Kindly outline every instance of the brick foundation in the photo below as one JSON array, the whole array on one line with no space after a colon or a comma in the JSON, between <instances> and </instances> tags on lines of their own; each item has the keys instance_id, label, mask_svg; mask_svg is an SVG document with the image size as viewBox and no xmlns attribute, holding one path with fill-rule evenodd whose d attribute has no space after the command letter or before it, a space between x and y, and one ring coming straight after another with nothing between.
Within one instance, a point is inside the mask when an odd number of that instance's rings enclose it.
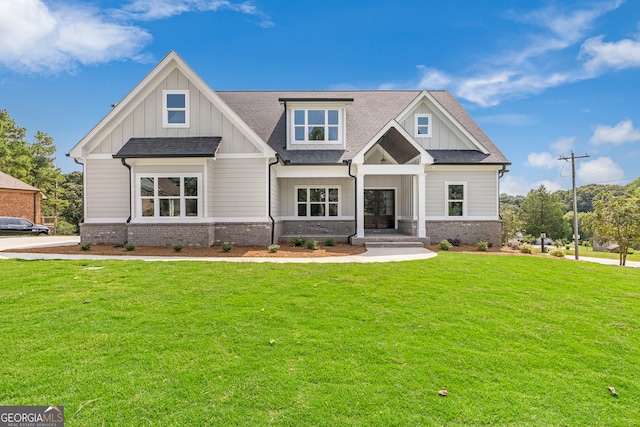
<instances>
[{"instance_id":1,"label":"brick foundation","mask_svg":"<svg viewBox=\"0 0 640 427\"><path fill-rule=\"evenodd\" d=\"M333 238L338 242L348 242L348 236L354 233L355 229L354 221L325 221L320 220L316 221L282 221L282 232L278 236L277 241L288 242L298 237L302 237L319 240L323 240L329 237Z\"/></svg>"},{"instance_id":2,"label":"brick foundation","mask_svg":"<svg viewBox=\"0 0 640 427\"><path fill-rule=\"evenodd\" d=\"M449 239L457 239L466 244L474 244L482 239L494 245L501 245L502 233L502 221L496 220L489 220L487 221L426 221L426 234L430 237L431 241L436 243L442 240Z\"/></svg>"},{"instance_id":3,"label":"brick foundation","mask_svg":"<svg viewBox=\"0 0 640 427\"><path fill-rule=\"evenodd\" d=\"M98 243L113 244L123 244L127 239L127 224L120 223L104 224L81 223L79 225L80 229L81 243L89 243L94 244Z\"/></svg>"},{"instance_id":4,"label":"brick foundation","mask_svg":"<svg viewBox=\"0 0 640 427\"><path fill-rule=\"evenodd\" d=\"M215 237L214 244L218 245L226 242L230 242L242 246L256 245L259 246L268 246L271 242L271 222L264 223L217 223L214 225L215 231Z\"/></svg>"}]
</instances>

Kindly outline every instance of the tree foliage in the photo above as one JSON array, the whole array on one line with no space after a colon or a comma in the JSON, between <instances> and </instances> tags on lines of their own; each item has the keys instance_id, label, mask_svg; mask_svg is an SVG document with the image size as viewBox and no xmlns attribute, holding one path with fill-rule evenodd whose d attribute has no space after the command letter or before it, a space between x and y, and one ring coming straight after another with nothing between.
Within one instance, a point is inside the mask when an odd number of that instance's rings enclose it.
<instances>
[{"instance_id":1,"label":"tree foliage","mask_svg":"<svg viewBox=\"0 0 640 427\"><path fill-rule=\"evenodd\" d=\"M506 204L500 206L500 214L502 221L502 243L506 243L518 233L523 228L523 224L520 218L520 208L514 205Z\"/></svg>"},{"instance_id":2,"label":"tree foliage","mask_svg":"<svg viewBox=\"0 0 640 427\"><path fill-rule=\"evenodd\" d=\"M620 257L620 265L625 265L628 248L640 239L640 196L628 194L624 195L618 195L608 192L601 192L594 202L594 211L586 219L586 225L593 233L595 238L601 242L613 241L619 245Z\"/></svg>"},{"instance_id":3,"label":"tree foliage","mask_svg":"<svg viewBox=\"0 0 640 427\"><path fill-rule=\"evenodd\" d=\"M533 236L538 236L542 233L546 233L549 238L556 239L561 239L565 238L569 235L570 229L568 224L564 217L564 212L562 208L562 204L555 195L549 192L543 184L537 189L531 190L521 203L521 219L523 223L523 231Z\"/></svg>"}]
</instances>

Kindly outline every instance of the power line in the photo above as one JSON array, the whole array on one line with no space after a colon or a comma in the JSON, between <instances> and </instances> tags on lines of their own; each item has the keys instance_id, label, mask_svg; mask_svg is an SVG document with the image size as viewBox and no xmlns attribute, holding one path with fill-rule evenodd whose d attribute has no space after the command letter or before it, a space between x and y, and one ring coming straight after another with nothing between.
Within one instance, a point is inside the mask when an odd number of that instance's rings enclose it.
<instances>
[{"instance_id":1,"label":"power line","mask_svg":"<svg viewBox=\"0 0 640 427\"><path fill-rule=\"evenodd\" d=\"M571 160L572 168L572 177L573 199L574 223L574 249L575 259L578 260L579 258L579 247L578 242L579 238L578 231L578 221L577 204L576 181L575 164L575 160L578 159L588 158L590 157L587 153L583 156L575 156L574 152L571 150L571 157L561 157L557 160L564 160L566 161Z\"/></svg>"}]
</instances>

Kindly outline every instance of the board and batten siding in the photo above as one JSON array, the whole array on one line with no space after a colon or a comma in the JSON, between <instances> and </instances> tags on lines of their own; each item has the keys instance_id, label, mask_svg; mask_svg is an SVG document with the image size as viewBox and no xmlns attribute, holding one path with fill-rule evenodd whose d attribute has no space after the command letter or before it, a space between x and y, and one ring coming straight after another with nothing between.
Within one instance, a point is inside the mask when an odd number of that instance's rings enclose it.
<instances>
[{"instance_id":1,"label":"board and batten siding","mask_svg":"<svg viewBox=\"0 0 640 427\"><path fill-rule=\"evenodd\" d=\"M267 166L266 159L256 158L248 159L219 159L213 162L209 177L211 181L208 190L210 203L208 216L224 218L264 218L268 217L267 208Z\"/></svg>"},{"instance_id":2,"label":"board and batten siding","mask_svg":"<svg viewBox=\"0 0 640 427\"><path fill-rule=\"evenodd\" d=\"M90 154L114 154L131 138L158 137L222 136L222 142L217 153L259 153L260 151L222 112L211 103L205 94L200 91L179 70L174 70L139 102L131 113L121 119L120 123L108 134L98 136L102 140ZM162 119L163 109L163 90L189 90L189 104L190 128L164 128Z\"/></svg>"},{"instance_id":3,"label":"board and batten siding","mask_svg":"<svg viewBox=\"0 0 640 427\"><path fill-rule=\"evenodd\" d=\"M391 189L395 190L395 216L402 217L408 218L413 217L413 194L412 176L401 175L391 176L378 176L373 175L369 176L365 176L364 189Z\"/></svg>"},{"instance_id":4,"label":"board and batten siding","mask_svg":"<svg viewBox=\"0 0 640 427\"><path fill-rule=\"evenodd\" d=\"M421 103L400 124L410 135L414 135L414 114L431 114L432 138L416 138L416 140L424 149L439 149L462 150L474 149L463 142L463 140L430 108L425 103Z\"/></svg>"},{"instance_id":5,"label":"board and batten siding","mask_svg":"<svg viewBox=\"0 0 640 427\"><path fill-rule=\"evenodd\" d=\"M467 207L467 217L492 217L497 219L497 206L498 200L497 187L498 174L495 169L483 171L479 170L475 171L428 171L426 178L426 216L442 218L446 213L446 194L445 183L450 182L459 182L466 183Z\"/></svg>"},{"instance_id":6,"label":"board and batten siding","mask_svg":"<svg viewBox=\"0 0 640 427\"><path fill-rule=\"evenodd\" d=\"M120 219L126 219L129 215L129 170L118 160L105 159L105 160L87 159L85 164L86 182L85 192L86 196L86 221L94 218L109 219L107 218Z\"/></svg>"},{"instance_id":7,"label":"board and batten siding","mask_svg":"<svg viewBox=\"0 0 640 427\"><path fill-rule=\"evenodd\" d=\"M352 217L355 215L354 206L354 184L352 178L284 178L278 180L280 197L280 216L289 217L296 216L296 203L297 199L296 188L298 186L311 187L316 186L321 187L340 186L340 216L345 217ZM314 219L319 219L315 216Z\"/></svg>"}]
</instances>

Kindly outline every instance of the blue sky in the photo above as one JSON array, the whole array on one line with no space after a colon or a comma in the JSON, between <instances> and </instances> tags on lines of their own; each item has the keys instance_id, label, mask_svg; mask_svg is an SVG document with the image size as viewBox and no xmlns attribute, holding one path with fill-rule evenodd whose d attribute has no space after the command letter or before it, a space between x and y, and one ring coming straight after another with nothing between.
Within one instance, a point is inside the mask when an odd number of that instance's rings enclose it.
<instances>
[{"instance_id":1,"label":"blue sky","mask_svg":"<svg viewBox=\"0 0 640 427\"><path fill-rule=\"evenodd\" d=\"M451 91L513 164L501 182L502 192L521 195L543 183L551 190L571 188L570 164L556 159L560 156L590 154L576 163L578 184L599 183L626 184L640 176L640 3L636 0L529 0L525 2L453 0L365 0L286 1L168 0L0 0L0 109L6 109L19 125L28 129L30 139L38 129L52 136L58 148L56 164L66 173L80 168L64 156L91 128L171 50L176 50L214 90L440 89Z\"/></svg>"}]
</instances>

